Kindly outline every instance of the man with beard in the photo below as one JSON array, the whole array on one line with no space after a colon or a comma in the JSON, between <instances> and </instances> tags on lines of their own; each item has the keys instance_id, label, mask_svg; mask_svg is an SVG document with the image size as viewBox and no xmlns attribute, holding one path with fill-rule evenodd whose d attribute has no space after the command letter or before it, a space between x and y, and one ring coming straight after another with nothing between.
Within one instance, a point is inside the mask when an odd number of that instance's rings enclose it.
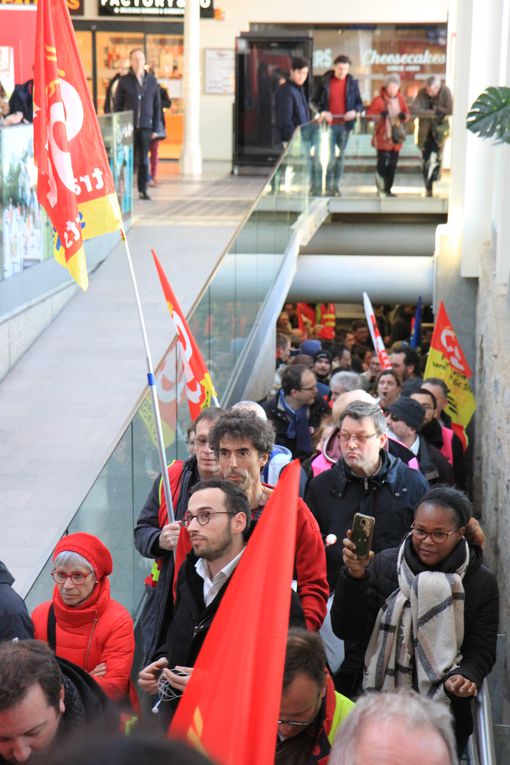
<instances>
[{"instance_id":1,"label":"man with beard","mask_svg":"<svg viewBox=\"0 0 510 765\"><path fill-rule=\"evenodd\" d=\"M271 424L250 413L228 413L217 420L210 433L210 443L219 461L220 470L223 478L241 488L247 496L252 522L259 519L274 488L261 482L261 471L267 462L274 443L274 434ZM295 563L297 590L305 616L307 627L313 630L319 630L325 617L328 594L326 575L324 545L318 526L309 509L302 499L298 497Z\"/></svg>"},{"instance_id":2,"label":"man with beard","mask_svg":"<svg viewBox=\"0 0 510 765\"><path fill-rule=\"evenodd\" d=\"M223 414L223 409L211 407L203 410L194 423L195 430L194 453L186 462L177 459L171 463L168 470L175 521L169 523L161 475L156 479L143 507L134 530L134 539L137 550L143 557L155 559L151 573L146 579L146 598L140 621L143 646L143 660L146 664L164 639L172 613L172 587L174 567L174 552L192 488L198 482L219 477L219 464L209 444L209 432L215 420Z\"/></svg>"},{"instance_id":3,"label":"man with beard","mask_svg":"<svg viewBox=\"0 0 510 765\"><path fill-rule=\"evenodd\" d=\"M462 490L466 490L466 472L462 444L458 436L441 421L441 407L435 393L440 393L446 402L446 394L440 386L428 380L423 383L423 386L412 393L411 397L420 403L425 408L425 419L421 434L427 443L439 450L452 467L456 486Z\"/></svg>"}]
</instances>

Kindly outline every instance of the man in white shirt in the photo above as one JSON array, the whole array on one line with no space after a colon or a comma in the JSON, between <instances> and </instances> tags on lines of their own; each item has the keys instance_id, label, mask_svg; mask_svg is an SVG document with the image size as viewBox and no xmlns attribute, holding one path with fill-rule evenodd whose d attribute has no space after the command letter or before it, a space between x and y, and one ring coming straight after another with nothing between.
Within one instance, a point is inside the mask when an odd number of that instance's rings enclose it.
<instances>
[{"instance_id":1,"label":"man in white shirt","mask_svg":"<svg viewBox=\"0 0 510 765\"><path fill-rule=\"evenodd\" d=\"M193 488L183 522L187 526L193 550L184 561L179 571L174 613L168 629L166 644L157 650L155 660L139 673L139 686L145 693L158 694L158 679L161 674L167 679L177 698L181 695L188 681L195 661L230 579L244 551L246 543L244 532L250 527L250 510L245 491L228 481L220 480L200 481Z\"/></svg>"}]
</instances>

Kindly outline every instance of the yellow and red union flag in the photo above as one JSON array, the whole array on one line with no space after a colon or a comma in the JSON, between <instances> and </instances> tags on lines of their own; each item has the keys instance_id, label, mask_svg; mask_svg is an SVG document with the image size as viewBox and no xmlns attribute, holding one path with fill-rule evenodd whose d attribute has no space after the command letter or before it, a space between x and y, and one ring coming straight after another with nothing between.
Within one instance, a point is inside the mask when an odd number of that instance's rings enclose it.
<instances>
[{"instance_id":1,"label":"yellow and red union flag","mask_svg":"<svg viewBox=\"0 0 510 765\"><path fill-rule=\"evenodd\" d=\"M38 172L37 194L39 202L45 209L55 230L55 256L84 290L89 286L83 241L121 228L122 218L107 157L95 112L89 94L69 14L65 0L38 0L34 71L34 154Z\"/></svg>"},{"instance_id":2,"label":"yellow and red union flag","mask_svg":"<svg viewBox=\"0 0 510 765\"><path fill-rule=\"evenodd\" d=\"M210 406L213 398L217 395L210 376L203 358L164 271L153 249L151 250L168 307L176 328L181 350L181 359L183 364L185 376L185 387L191 419L194 421L203 409Z\"/></svg>"},{"instance_id":3,"label":"yellow and red union flag","mask_svg":"<svg viewBox=\"0 0 510 765\"><path fill-rule=\"evenodd\" d=\"M444 306L441 302L436 320L424 377L437 377L443 380L449 388L448 403L445 410L452 420L452 428L459 437L466 449L468 441L465 430L471 419L476 409L476 402L469 383L472 373L463 353Z\"/></svg>"},{"instance_id":4,"label":"yellow and red union flag","mask_svg":"<svg viewBox=\"0 0 510 765\"><path fill-rule=\"evenodd\" d=\"M274 762L288 628L292 578L294 565L297 507L300 467L297 459L285 469L259 520L216 613L194 667L193 672L170 726L169 735L183 739L222 765L267 765Z\"/></svg>"}]
</instances>

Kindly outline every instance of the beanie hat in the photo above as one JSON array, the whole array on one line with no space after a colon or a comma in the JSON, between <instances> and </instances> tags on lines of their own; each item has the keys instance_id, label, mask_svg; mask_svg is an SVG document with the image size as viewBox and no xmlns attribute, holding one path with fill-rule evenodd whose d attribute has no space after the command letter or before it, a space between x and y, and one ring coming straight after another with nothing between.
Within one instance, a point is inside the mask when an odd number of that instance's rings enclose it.
<instances>
[{"instance_id":1,"label":"beanie hat","mask_svg":"<svg viewBox=\"0 0 510 765\"><path fill-rule=\"evenodd\" d=\"M402 396L387 408L390 415L394 415L403 421L410 427L420 432L422 427L425 415L425 410L421 404L415 400L410 398Z\"/></svg>"},{"instance_id":2,"label":"beanie hat","mask_svg":"<svg viewBox=\"0 0 510 765\"><path fill-rule=\"evenodd\" d=\"M317 352L321 350L321 341L314 339L308 339L301 343L299 350L300 354L305 354L314 357Z\"/></svg>"},{"instance_id":3,"label":"beanie hat","mask_svg":"<svg viewBox=\"0 0 510 765\"><path fill-rule=\"evenodd\" d=\"M319 359L326 358L331 364L333 358L331 352L327 350L322 349L317 352L314 357L314 361L318 361Z\"/></svg>"},{"instance_id":4,"label":"beanie hat","mask_svg":"<svg viewBox=\"0 0 510 765\"><path fill-rule=\"evenodd\" d=\"M77 553L86 559L92 567L97 580L99 580L112 573L113 565L111 554L107 548L98 537L84 532L79 532L62 537L56 545L53 555L53 561L61 553L65 551Z\"/></svg>"}]
</instances>

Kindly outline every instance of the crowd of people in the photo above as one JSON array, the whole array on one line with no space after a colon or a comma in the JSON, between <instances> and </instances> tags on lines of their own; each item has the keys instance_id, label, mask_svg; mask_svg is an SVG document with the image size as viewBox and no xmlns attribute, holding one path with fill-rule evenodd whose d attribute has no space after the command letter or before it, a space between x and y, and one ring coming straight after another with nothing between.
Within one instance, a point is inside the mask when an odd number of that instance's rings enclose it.
<instances>
[{"instance_id":1,"label":"crowd of people","mask_svg":"<svg viewBox=\"0 0 510 765\"><path fill-rule=\"evenodd\" d=\"M453 105L451 92L438 75L429 76L409 106L401 90L400 76L396 73L388 74L379 93L365 106L362 100L357 80L350 73L351 61L348 56L341 54L333 60L333 67L316 80L310 100L306 98L304 89L309 73L309 62L301 57L292 58L289 75L276 93L276 124L280 141L285 145L291 138L296 128L303 125L302 138L310 170L312 194L322 194L322 173L320 165L321 139L320 131L312 129L307 125L311 120L328 123L329 153L325 177L325 194L336 196L341 195L340 184L344 169L346 148L357 116L363 113L368 120L374 122L372 143L377 153L375 180L377 193L388 197L396 196L392 189L399 155L407 135L406 126L414 116L418 118L417 144L422 156L422 171L426 196L433 196L433 184L440 179L442 152L449 133L449 117L452 113Z\"/></svg>"},{"instance_id":2,"label":"crowd of people","mask_svg":"<svg viewBox=\"0 0 510 765\"><path fill-rule=\"evenodd\" d=\"M138 675L133 683L135 640L132 619L125 607L110 597L111 553L99 538L82 531L62 537L53 552L53 598L37 606L30 618L3 565L0 574L0 762L28 762L34 752L46 753L48 762L62 762L62 752L82 763L94 761L94 747L72 741L83 725L109 724L110 735L102 746L111 749L112 762L127 763L131 755L111 730L125 732L138 719L133 747L140 747L140 760L164 757L167 746L153 729L164 735L194 670L194 666L230 582L283 471L293 458L302 464L295 539L294 579L274 762L283 765L316 765L366 762L362 754L376 735L379 739L381 763L404 762L411 739L416 763L456 763L473 729L471 702L495 661L498 624L498 591L495 578L483 561L484 536L466 492L469 484L464 451L445 413L449 390L440 378L422 378L427 342L416 352L402 337L410 334L411 307L376 311L384 339L402 335L388 348L392 369L381 372L365 320L357 320L347 329L307 322L306 339L298 326L296 305L286 304L278 320L274 385L263 401L240 401L229 409L205 408L188 430L189 459L174 461L168 468L174 516L170 521L160 475L156 479L134 527L134 545L140 555L153 561L139 624ZM358 555L352 532L354 518L359 514L374 521L369 550ZM188 531L191 550L177 570L175 555L182 526ZM204 762L201 756L176 749L175 762ZM333 313L327 306L315 306L320 319Z\"/></svg>"}]
</instances>

